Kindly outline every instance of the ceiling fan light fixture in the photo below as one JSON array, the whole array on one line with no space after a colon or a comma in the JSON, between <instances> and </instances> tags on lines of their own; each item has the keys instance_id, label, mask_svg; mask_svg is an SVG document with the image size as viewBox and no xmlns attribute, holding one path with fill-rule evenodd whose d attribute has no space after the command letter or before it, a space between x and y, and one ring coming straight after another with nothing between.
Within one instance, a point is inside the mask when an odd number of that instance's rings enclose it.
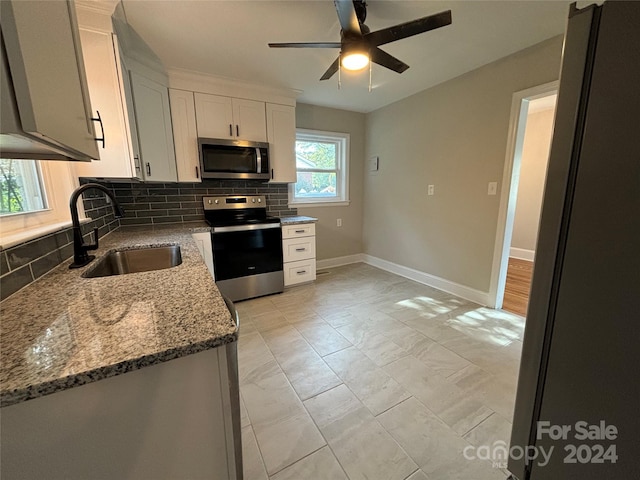
<instances>
[{"instance_id":1,"label":"ceiling fan light fixture","mask_svg":"<svg viewBox=\"0 0 640 480\"><path fill-rule=\"evenodd\" d=\"M363 53L359 52L352 52L354 53L349 53L341 57L341 64L344 69L355 71L360 70L364 68L368 65L370 61L369 56Z\"/></svg>"}]
</instances>

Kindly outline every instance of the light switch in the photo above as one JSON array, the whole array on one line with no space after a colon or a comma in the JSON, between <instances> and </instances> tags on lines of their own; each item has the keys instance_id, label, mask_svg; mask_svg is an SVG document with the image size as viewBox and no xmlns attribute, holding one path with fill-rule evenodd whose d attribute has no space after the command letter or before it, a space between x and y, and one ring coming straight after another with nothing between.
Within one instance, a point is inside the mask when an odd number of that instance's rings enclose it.
<instances>
[{"instance_id":1,"label":"light switch","mask_svg":"<svg viewBox=\"0 0 640 480\"><path fill-rule=\"evenodd\" d=\"M428 195L430 196L434 195L434 185L428 185Z\"/></svg>"},{"instance_id":2,"label":"light switch","mask_svg":"<svg viewBox=\"0 0 640 480\"><path fill-rule=\"evenodd\" d=\"M377 156L372 156L369 161L369 169L371 172L375 172L378 171L379 167L379 157Z\"/></svg>"},{"instance_id":3,"label":"light switch","mask_svg":"<svg viewBox=\"0 0 640 480\"><path fill-rule=\"evenodd\" d=\"M339 218L337 220L337 227L342 227L342 220L343 219Z\"/></svg>"},{"instance_id":4,"label":"light switch","mask_svg":"<svg viewBox=\"0 0 640 480\"><path fill-rule=\"evenodd\" d=\"M496 195L497 193L497 182L489 182L488 187L488 195Z\"/></svg>"}]
</instances>

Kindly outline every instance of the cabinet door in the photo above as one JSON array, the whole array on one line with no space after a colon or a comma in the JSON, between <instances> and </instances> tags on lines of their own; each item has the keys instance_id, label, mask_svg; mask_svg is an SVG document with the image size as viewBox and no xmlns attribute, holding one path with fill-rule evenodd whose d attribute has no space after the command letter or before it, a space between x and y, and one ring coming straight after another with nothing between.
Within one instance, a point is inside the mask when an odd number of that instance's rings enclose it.
<instances>
[{"instance_id":1,"label":"cabinet door","mask_svg":"<svg viewBox=\"0 0 640 480\"><path fill-rule=\"evenodd\" d=\"M237 99L232 99L234 127L234 133L237 139L263 142L267 142L266 128L265 107L265 103L251 100Z\"/></svg>"},{"instance_id":2,"label":"cabinet door","mask_svg":"<svg viewBox=\"0 0 640 480\"><path fill-rule=\"evenodd\" d=\"M169 92L171 108L171 113L176 159L178 182L200 182L198 151L194 97L192 92L182 90L170 89Z\"/></svg>"},{"instance_id":3,"label":"cabinet door","mask_svg":"<svg viewBox=\"0 0 640 480\"><path fill-rule=\"evenodd\" d=\"M295 158L295 144L296 138L295 115L295 107L272 104L266 104L267 120L267 127L268 141L270 145L270 163L272 171L271 183L295 183L297 180Z\"/></svg>"},{"instance_id":4,"label":"cabinet door","mask_svg":"<svg viewBox=\"0 0 640 480\"><path fill-rule=\"evenodd\" d=\"M117 60L117 44L114 43L115 37L110 32L100 32L81 28L80 32L90 97L93 110L100 112L103 123L105 141L104 148L100 145L99 153L100 161L77 164L76 169L79 176L95 177L132 178L135 174L128 122L125 121L125 115L120 66Z\"/></svg>"},{"instance_id":5,"label":"cabinet door","mask_svg":"<svg viewBox=\"0 0 640 480\"><path fill-rule=\"evenodd\" d=\"M1 2L2 31L15 92L17 105L23 130L32 135L70 150L74 158L86 160L99 158L93 123L76 17L73 3L66 1L6 1Z\"/></svg>"},{"instance_id":6,"label":"cabinet door","mask_svg":"<svg viewBox=\"0 0 640 480\"><path fill-rule=\"evenodd\" d=\"M219 96L199 93L195 93L195 105L197 125L197 133L198 137L222 139L226 139L235 138L235 129L233 119L233 113L232 102L230 97Z\"/></svg>"},{"instance_id":7,"label":"cabinet door","mask_svg":"<svg viewBox=\"0 0 640 480\"><path fill-rule=\"evenodd\" d=\"M177 178L175 156L171 124L168 88L150 79L131 72L131 80L135 115L142 167L145 181L159 181L176 182Z\"/></svg>"}]
</instances>

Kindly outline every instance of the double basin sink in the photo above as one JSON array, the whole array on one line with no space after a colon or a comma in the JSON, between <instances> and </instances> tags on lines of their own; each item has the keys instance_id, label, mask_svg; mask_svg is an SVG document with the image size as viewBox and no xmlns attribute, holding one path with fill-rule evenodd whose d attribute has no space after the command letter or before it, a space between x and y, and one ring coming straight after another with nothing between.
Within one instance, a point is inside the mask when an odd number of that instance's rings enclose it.
<instances>
[{"instance_id":1,"label":"double basin sink","mask_svg":"<svg viewBox=\"0 0 640 480\"><path fill-rule=\"evenodd\" d=\"M88 270L81 275L85 278L92 278L143 272L165 269L177 266L182 263L181 251L179 245L168 245L170 246L147 247L134 248L130 249L112 250L103 256Z\"/></svg>"}]
</instances>

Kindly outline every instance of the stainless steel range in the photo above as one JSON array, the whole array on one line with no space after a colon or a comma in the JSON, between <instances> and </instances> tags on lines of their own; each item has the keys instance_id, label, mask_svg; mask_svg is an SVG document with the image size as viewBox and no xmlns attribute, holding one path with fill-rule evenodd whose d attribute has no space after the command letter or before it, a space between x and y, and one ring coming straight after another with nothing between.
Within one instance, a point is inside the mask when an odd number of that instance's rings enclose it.
<instances>
[{"instance_id":1,"label":"stainless steel range","mask_svg":"<svg viewBox=\"0 0 640 480\"><path fill-rule=\"evenodd\" d=\"M266 216L266 196L222 196L220 197L204 197L203 202L206 222L212 227L212 244L214 263L215 281L222 294L235 301L283 292L284 287L282 237L280 218Z\"/></svg>"}]
</instances>

